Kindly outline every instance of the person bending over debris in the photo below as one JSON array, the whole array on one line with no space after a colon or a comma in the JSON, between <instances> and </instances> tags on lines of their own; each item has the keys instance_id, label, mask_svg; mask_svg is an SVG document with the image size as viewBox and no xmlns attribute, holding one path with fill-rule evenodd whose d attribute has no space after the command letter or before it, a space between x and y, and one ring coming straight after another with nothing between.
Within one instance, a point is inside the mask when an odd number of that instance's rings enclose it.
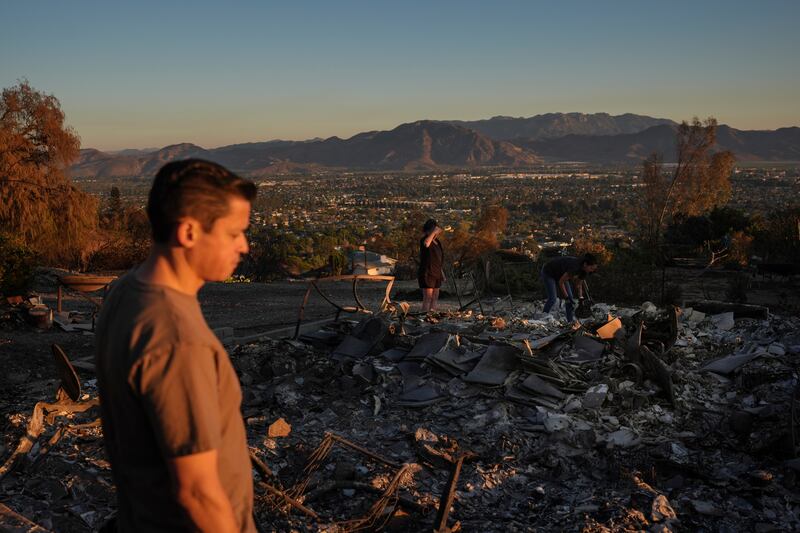
<instances>
[{"instance_id":1,"label":"person bending over debris","mask_svg":"<svg viewBox=\"0 0 800 533\"><path fill-rule=\"evenodd\" d=\"M583 281L587 274L597 271L597 260L593 254L587 253L580 258L568 256L559 257L546 262L541 271L541 278L546 292L547 300L544 307L544 312L548 314L554 305L558 296L565 300L565 309L567 322L574 322L574 312L576 305L571 284L571 280L577 280L576 286L579 299L583 299Z\"/></svg>"},{"instance_id":2,"label":"person bending over debris","mask_svg":"<svg viewBox=\"0 0 800 533\"><path fill-rule=\"evenodd\" d=\"M151 224L153 244L147 260L114 283L98 318L96 360L104 440L118 492L117 532L170 531L256 532L253 517L253 484L244 424L240 413L241 387L227 353L204 320L196 294L205 282L226 280L249 248L245 232L249 224L250 206L256 194L256 186L216 164L198 159L167 163L158 171L148 198L147 213Z\"/></svg>"},{"instance_id":3,"label":"person bending over debris","mask_svg":"<svg viewBox=\"0 0 800 533\"><path fill-rule=\"evenodd\" d=\"M434 219L428 219L423 226L423 235L420 241L420 262L418 276L419 285L423 295L422 312L435 311L437 306L440 288L445 278L443 271L443 248L438 238L442 230Z\"/></svg>"}]
</instances>

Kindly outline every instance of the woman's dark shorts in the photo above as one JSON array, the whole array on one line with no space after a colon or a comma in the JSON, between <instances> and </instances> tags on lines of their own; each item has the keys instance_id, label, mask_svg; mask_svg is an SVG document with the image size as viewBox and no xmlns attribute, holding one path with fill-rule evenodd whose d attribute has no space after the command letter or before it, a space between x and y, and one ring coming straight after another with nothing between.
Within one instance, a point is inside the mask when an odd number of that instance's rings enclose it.
<instances>
[{"instance_id":1,"label":"woman's dark shorts","mask_svg":"<svg viewBox=\"0 0 800 533\"><path fill-rule=\"evenodd\" d=\"M423 273L418 276L419 287L423 289L428 288L432 288L437 289L441 287L443 281L443 277L433 275L429 273Z\"/></svg>"}]
</instances>

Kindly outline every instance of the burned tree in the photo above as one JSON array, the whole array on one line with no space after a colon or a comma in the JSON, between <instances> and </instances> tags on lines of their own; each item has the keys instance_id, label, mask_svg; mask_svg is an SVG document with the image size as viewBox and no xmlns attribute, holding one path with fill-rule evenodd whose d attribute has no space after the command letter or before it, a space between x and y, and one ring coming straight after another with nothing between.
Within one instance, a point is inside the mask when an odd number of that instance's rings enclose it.
<instances>
[{"instance_id":1,"label":"burned tree","mask_svg":"<svg viewBox=\"0 0 800 533\"><path fill-rule=\"evenodd\" d=\"M730 151L712 152L716 137L717 121L711 117L702 122L695 117L691 124L684 121L676 130L676 160L673 169L667 171L661 154L654 153L643 163L640 201L637 209L643 239L654 250L661 244L664 226L676 215L695 216L709 211L715 207L724 204L731 195L730 175L736 160Z\"/></svg>"},{"instance_id":2,"label":"burned tree","mask_svg":"<svg viewBox=\"0 0 800 533\"><path fill-rule=\"evenodd\" d=\"M94 228L97 222L97 207L95 199L75 188L67 174L67 168L78 156L80 141L74 130L64 124L64 114L57 99L53 96L42 93L31 87L26 80L16 86L4 89L0 98L0 230L14 235L35 251L47 262L74 265L80 261L81 252L88 241L88 231Z\"/></svg>"}]
</instances>

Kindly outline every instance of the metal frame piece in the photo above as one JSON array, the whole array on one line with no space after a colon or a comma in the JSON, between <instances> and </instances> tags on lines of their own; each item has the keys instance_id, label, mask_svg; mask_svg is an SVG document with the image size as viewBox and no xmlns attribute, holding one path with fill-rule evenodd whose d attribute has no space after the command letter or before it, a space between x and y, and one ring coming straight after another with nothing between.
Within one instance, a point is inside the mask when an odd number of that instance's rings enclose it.
<instances>
[{"instance_id":1,"label":"metal frame piece","mask_svg":"<svg viewBox=\"0 0 800 533\"><path fill-rule=\"evenodd\" d=\"M373 531L383 527L399 504L410 505L419 511L419 506L414 502L408 502L399 496L398 491L402 480L408 476L414 468L413 464L399 464L331 432L326 432L321 442L311 455L303 471L303 478L290 488L285 490L267 483L266 479L274 478L272 470L251 452L251 461L263 480L257 484L276 499L271 502L273 507L277 509L288 505L321 523L321 517L312 509L303 504L305 500L333 488L333 485L322 490L317 490L307 494L306 490L314 473L321 467L334 445L338 444L364 455L377 462L388 466L397 470L389 484L363 517L347 520L332 522L326 525L335 527L337 531L355 532L360 531Z\"/></svg>"},{"instance_id":2,"label":"metal frame piece","mask_svg":"<svg viewBox=\"0 0 800 533\"><path fill-rule=\"evenodd\" d=\"M434 533L448 533L452 530L447 526L450 510L454 500L458 481L464 462L477 456L471 452L463 452L457 456L452 465L448 481L440 498L437 514L434 524Z\"/></svg>"},{"instance_id":3,"label":"metal frame piece","mask_svg":"<svg viewBox=\"0 0 800 533\"><path fill-rule=\"evenodd\" d=\"M385 294L380 307L381 310L386 309L391 303L390 293L395 280L395 276L357 274L324 277L313 279L308 281L308 287L306 291L302 302L300 306L293 339L299 338L300 327L304 318L305 307L308 303L312 290L316 291L323 299L336 309L336 317L337 321L342 312L353 313L363 313L374 314L372 310L367 309L359 297L358 288L359 281L387 282ZM323 292L318 283L341 282L344 281L352 281L352 290L356 306L343 306L336 303L333 299Z\"/></svg>"},{"instance_id":4,"label":"metal frame piece","mask_svg":"<svg viewBox=\"0 0 800 533\"><path fill-rule=\"evenodd\" d=\"M54 343L51 347L55 363L61 382L61 388L73 402L77 402L80 398L82 393L80 381L74 368L65 352L59 345Z\"/></svg>"},{"instance_id":5,"label":"metal frame piece","mask_svg":"<svg viewBox=\"0 0 800 533\"><path fill-rule=\"evenodd\" d=\"M95 306L92 314L92 331L94 331L95 322L95 318L100 309L107 294L110 284L118 278L114 276L68 275L59 277L57 291L57 302L56 309L58 313L62 313L62 301L63 299L62 288L66 288L80 297L90 302ZM102 296L91 296L89 293L95 292L102 289Z\"/></svg>"}]
</instances>

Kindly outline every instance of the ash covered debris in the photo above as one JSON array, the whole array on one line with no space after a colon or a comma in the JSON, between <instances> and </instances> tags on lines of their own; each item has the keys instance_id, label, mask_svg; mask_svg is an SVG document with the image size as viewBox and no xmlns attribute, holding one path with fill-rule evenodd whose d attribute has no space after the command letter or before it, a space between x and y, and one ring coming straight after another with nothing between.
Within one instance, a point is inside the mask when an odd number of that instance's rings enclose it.
<instances>
[{"instance_id":1,"label":"ash covered debris","mask_svg":"<svg viewBox=\"0 0 800 533\"><path fill-rule=\"evenodd\" d=\"M579 329L565 328L533 303L485 316L470 311L441 313L427 318L385 313L359 321L339 321L293 340L268 339L236 347L230 354L241 380L244 395L243 410L256 471L256 517L263 530L398 530L527 531L532 530L767 531L800 529L799 462L795 457L800 445L799 318L745 318L690 309L625 308L596 304ZM114 495L99 428L87 426L97 414L90 410L54 419L0 482L4 506L1 517L20 517L47 530L78 531L97 529L113 513ZM14 405L8 417L2 459L5 463L26 433L34 400L53 394L30 388ZM84 402L96 395L91 374L81 368Z\"/></svg>"}]
</instances>

